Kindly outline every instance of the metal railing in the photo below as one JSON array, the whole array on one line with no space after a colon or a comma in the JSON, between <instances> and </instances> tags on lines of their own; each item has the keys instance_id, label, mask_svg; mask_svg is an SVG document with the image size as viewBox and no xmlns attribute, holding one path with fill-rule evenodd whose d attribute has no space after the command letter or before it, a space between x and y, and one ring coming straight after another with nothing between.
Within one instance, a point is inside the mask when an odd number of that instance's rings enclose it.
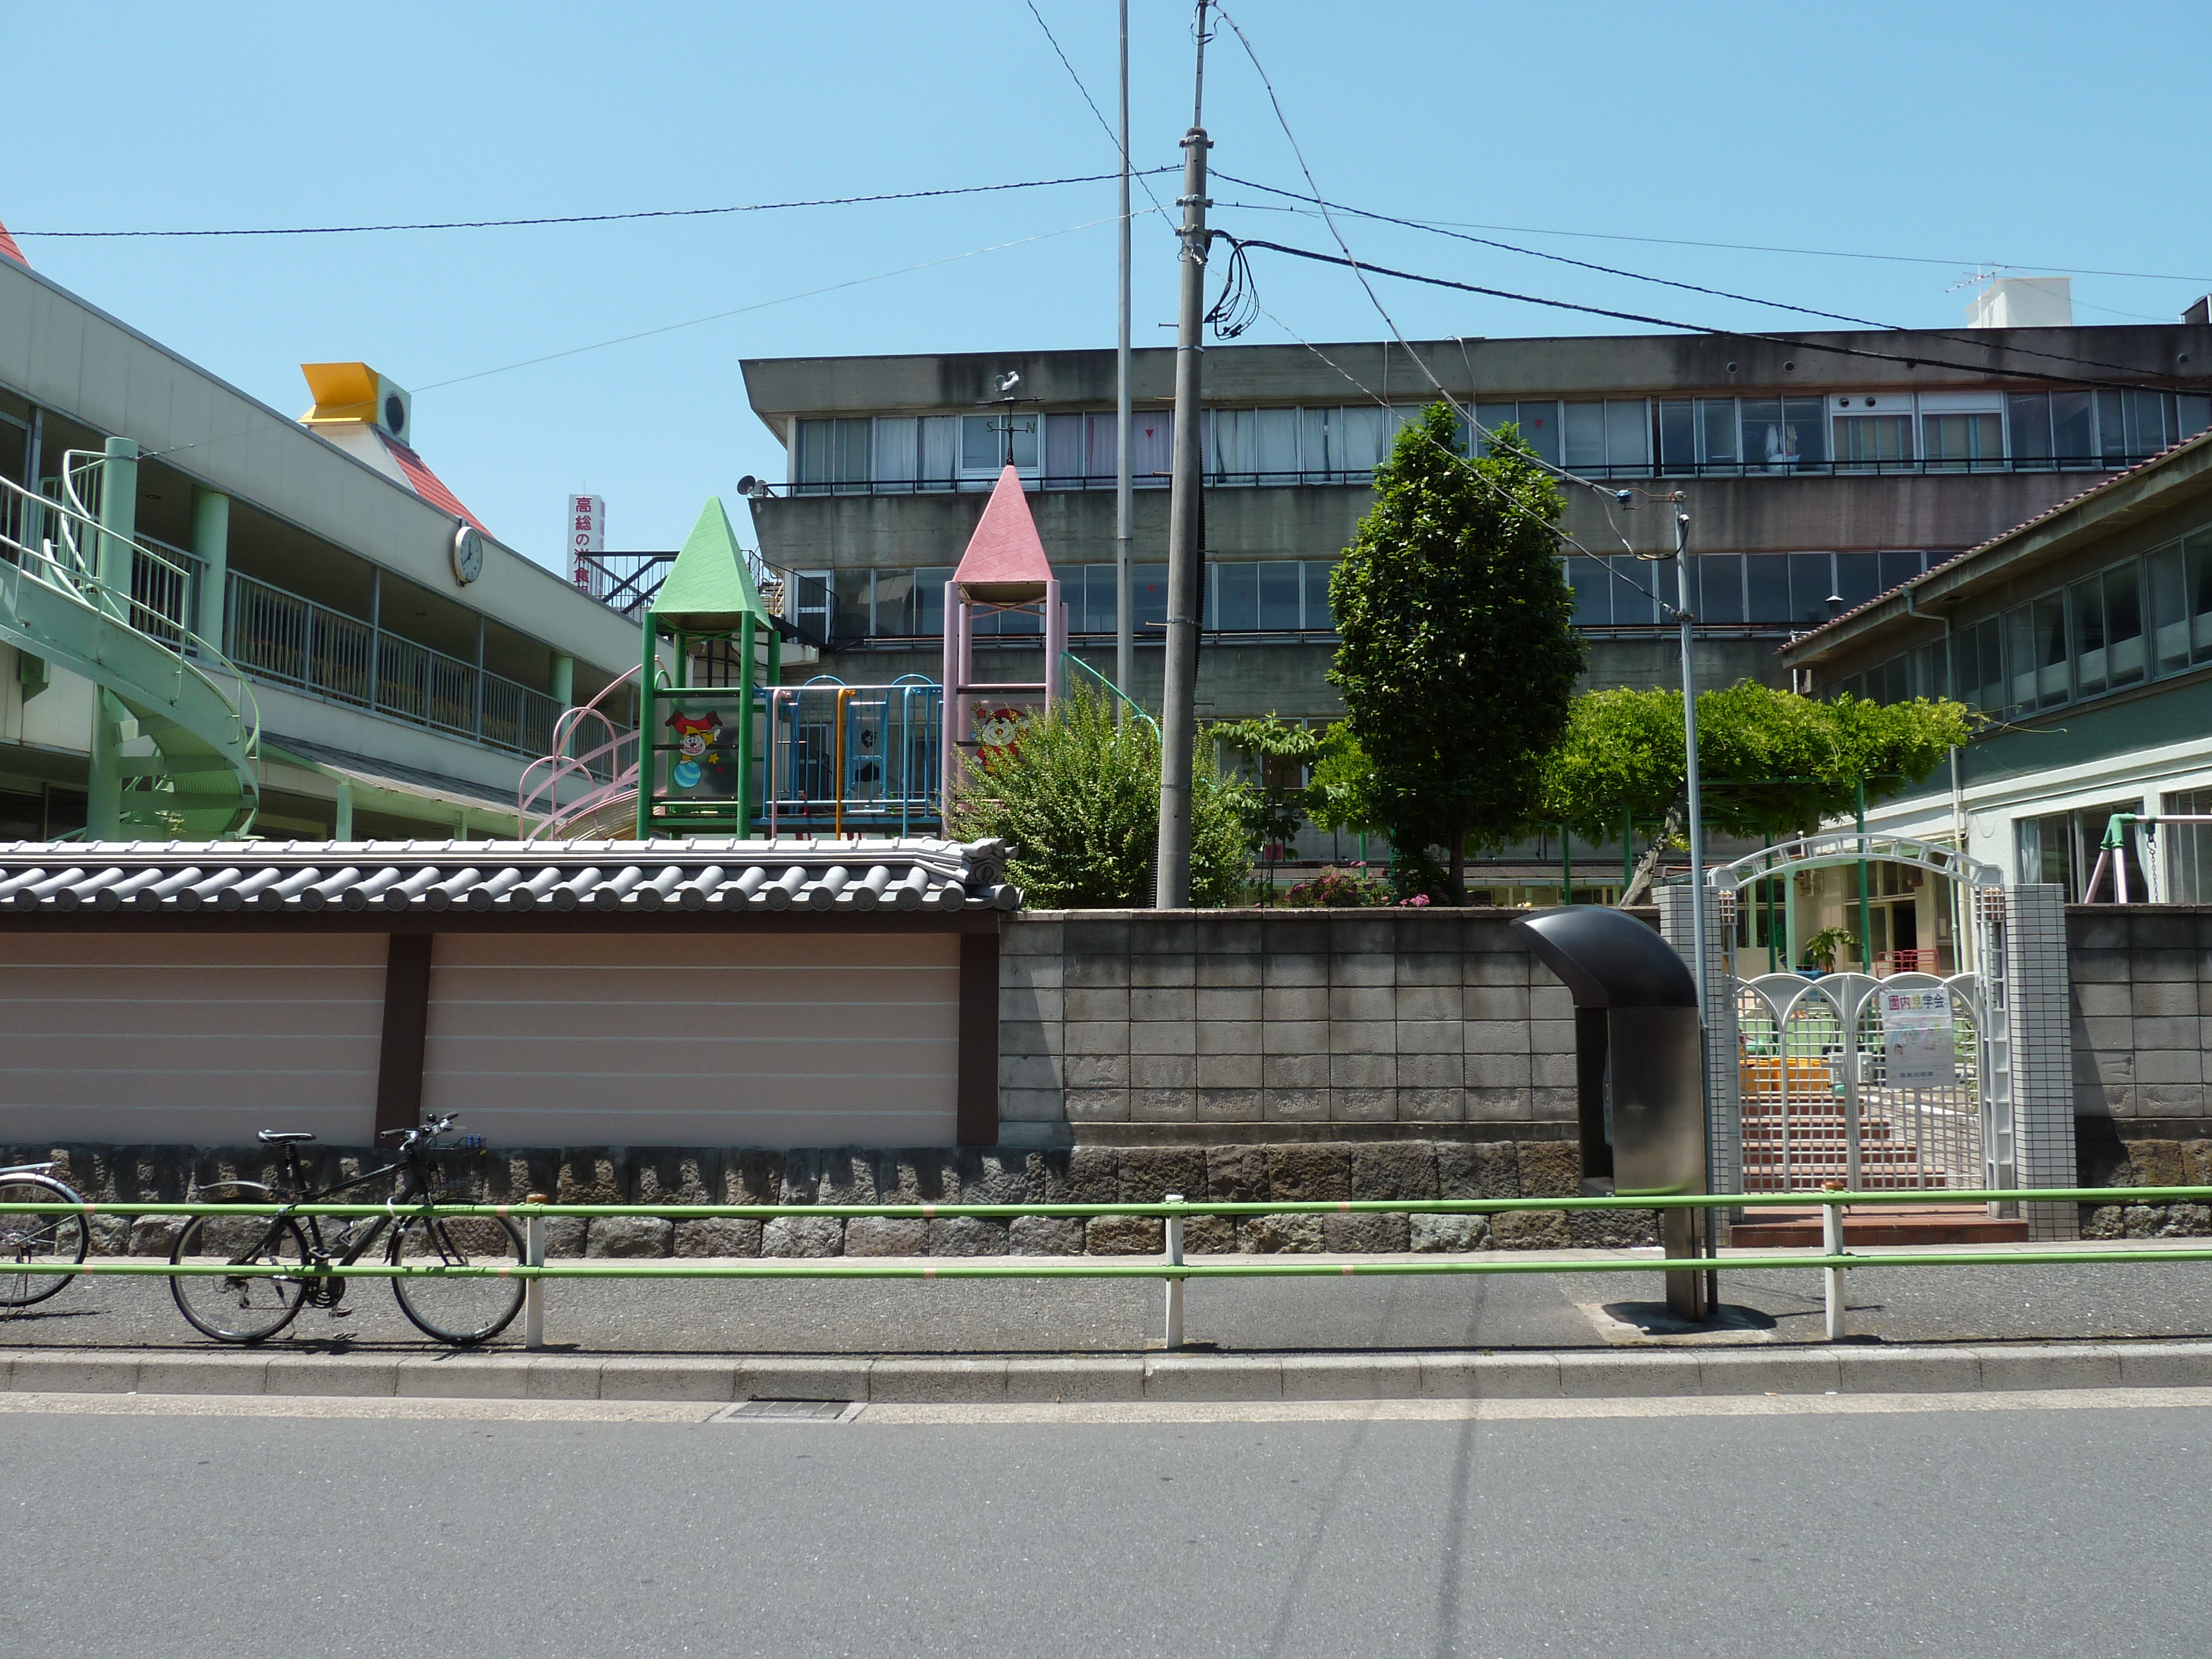
<instances>
[{"instance_id":1,"label":"metal railing","mask_svg":"<svg viewBox=\"0 0 2212 1659\"><path fill-rule=\"evenodd\" d=\"M526 1281L526 1345L542 1346L544 1283L562 1279L1158 1279L1164 1282L1167 1346L1181 1346L1182 1287L1191 1279L1420 1277L1533 1273L1822 1271L1826 1285L1826 1337L1845 1339L1844 1273L1861 1268L2212 1262L2212 1237L2189 1245L2147 1247L2131 1239L2107 1247L1904 1248L1865 1254L1847 1249L1843 1224L1846 1209L1928 1201L1921 1192L1828 1190L1802 1193L1662 1194L1466 1199L1242 1201L1184 1199L1080 1203L963 1203L681 1205L514 1203L207 1203L185 1200L9 1204L9 1214L81 1217L505 1218L526 1224L524 1261L413 1266L394 1261L295 1264L114 1258L12 1261L10 1273L131 1277L407 1278L514 1278ZM1184 1226L1190 1218L1361 1214L1483 1215L1685 1209L1709 1211L1820 1207L1824 1242L1815 1249L1669 1258L1647 1245L1636 1253L1563 1257L1507 1250L1456 1255L1386 1255L1351 1261L1234 1254L1194 1261L1186 1256ZM1161 1219L1164 1248L1158 1255L906 1258L547 1258L547 1222L556 1219L769 1220L805 1218L908 1219ZM2212 1186L1951 1190L1946 1200L1960 1204L2134 1205L2212 1202Z\"/></svg>"},{"instance_id":2,"label":"metal railing","mask_svg":"<svg viewBox=\"0 0 2212 1659\"><path fill-rule=\"evenodd\" d=\"M556 699L541 692L253 578L232 573L228 625L229 656L248 674L534 758L549 751L561 708Z\"/></svg>"}]
</instances>

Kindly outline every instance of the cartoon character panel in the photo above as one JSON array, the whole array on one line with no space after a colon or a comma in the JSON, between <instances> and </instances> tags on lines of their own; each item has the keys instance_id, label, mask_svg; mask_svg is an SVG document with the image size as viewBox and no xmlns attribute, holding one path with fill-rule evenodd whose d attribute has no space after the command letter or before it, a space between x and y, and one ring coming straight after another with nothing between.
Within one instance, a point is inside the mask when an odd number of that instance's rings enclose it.
<instances>
[{"instance_id":1,"label":"cartoon character panel","mask_svg":"<svg viewBox=\"0 0 2212 1659\"><path fill-rule=\"evenodd\" d=\"M662 691L655 696L655 714L659 727L653 744L655 794L665 800L736 801L741 794L743 771L740 753L742 722L750 717L751 696L743 690L724 690L711 691Z\"/></svg>"}]
</instances>

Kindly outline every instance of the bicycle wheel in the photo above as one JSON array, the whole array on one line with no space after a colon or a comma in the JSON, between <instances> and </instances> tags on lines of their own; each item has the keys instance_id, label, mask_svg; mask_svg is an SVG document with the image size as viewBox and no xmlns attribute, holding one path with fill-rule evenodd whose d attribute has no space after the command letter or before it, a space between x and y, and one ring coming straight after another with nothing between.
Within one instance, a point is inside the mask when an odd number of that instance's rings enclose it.
<instances>
[{"instance_id":1,"label":"bicycle wheel","mask_svg":"<svg viewBox=\"0 0 2212 1659\"><path fill-rule=\"evenodd\" d=\"M272 1336L292 1321L303 1304L307 1285L303 1278L225 1274L172 1276L170 1285L177 1307L191 1324L208 1336L224 1342L254 1343ZM304 1267L308 1259L305 1239L296 1222L288 1219L199 1216L188 1224L172 1253L173 1264L200 1260L242 1265Z\"/></svg>"},{"instance_id":2,"label":"bicycle wheel","mask_svg":"<svg viewBox=\"0 0 2212 1659\"><path fill-rule=\"evenodd\" d=\"M0 1177L0 1308L25 1308L53 1296L67 1285L72 1274L31 1270L33 1265L77 1265L84 1260L88 1244L88 1230L84 1216L26 1213L13 1206L34 1203L82 1203L81 1197L62 1182L43 1176L23 1173Z\"/></svg>"},{"instance_id":3,"label":"bicycle wheel","mask_svg":"<svg viewBox=\"0 0 2212 1659\"><path fill-rule=\"evenodd\" d=\"M490 1272L447 1273L441 1270L509 1268L522 1262L524 1245L519 1229L503 1218L463 1218L428 1219L417 1217L406 1219L394 1233L386 1258L395 1264L428 1270L392 1281L396 1298L408 1318L428 1335L451 1345L465 1346L480 1343L499 1334L514 1317L524 1300L524 1281Z\"/></svg>"}]
</instances>

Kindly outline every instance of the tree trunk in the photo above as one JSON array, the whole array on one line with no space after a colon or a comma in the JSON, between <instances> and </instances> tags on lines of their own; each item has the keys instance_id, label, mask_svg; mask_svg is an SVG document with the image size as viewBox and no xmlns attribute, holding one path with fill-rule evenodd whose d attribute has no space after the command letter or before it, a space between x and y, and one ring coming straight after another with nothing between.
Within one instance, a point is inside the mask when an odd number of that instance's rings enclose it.
<instances>
[{"instance_id":1,"label":"tree trunk","mask_svg":"<svg viewBox=\"0 0 2212 1659\"><path fill-rule=\"evenodd\" d=\"M1628 908L1639 902L1650 889L1657 875L1666 848L1682 830L1686 809L1680 800L1670 805L1662 823L1635 870L1633 876L1617 908Z\"/></svg>"},{"instance_id":2,"label":"tree trunk","mask_svg":"<svg viewBox=\"0 0 2212 1659\"><path fill-rule=\"evenodd\" d=\"M1462 831L1455 833L1450 841L1448 874L1450 902L1455 907L1463 907L1466 902L1464 878L1466 833Z\"/></svg>"}]
</instances>

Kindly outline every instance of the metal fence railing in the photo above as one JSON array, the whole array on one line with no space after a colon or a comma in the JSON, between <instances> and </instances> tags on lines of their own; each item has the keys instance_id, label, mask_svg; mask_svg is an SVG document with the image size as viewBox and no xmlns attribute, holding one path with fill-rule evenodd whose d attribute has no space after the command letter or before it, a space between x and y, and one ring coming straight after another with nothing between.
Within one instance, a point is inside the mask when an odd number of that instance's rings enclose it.
<instances>
[{"instance_id":1,"label":"metal fence railing","mask_svg":"<svg viewBox=\"0 0 2212 1659\"><path fill-rule=\"evenodd\" d=\"M1844 1273L1859 1268L2212 1262L2212 1237L2188 1244L2109 1243L1847 1249L1842 1224L1847 1208L1927 1202L1923 1193L1826 1191L1790 1193L1407 1200L1236 1201L1166 1197L1160 1201L1002 1204L981 1203L678 1205L517 1203L215 1203L161 1201L9 1204L9 1215L149 1217L501 1218L525 1223L527 1244L523 1261L448 1266L380 1261L293 1263L120 1258L10 1261L9 1273L165 1278L512 1278L526 1282L526 1345L542 1345L545 1284L557 1280L800 1279L1155 1279L1164 1281L1167 1346L1181 1346L1182 1286L1190 1279L1821 1270L1826 1279L1826 1338L1845 1338ZM1224 1255L1187 1259L1183 1226L1191 1218L1364 1214L1481 1215L1686 1209L1712 1211L1820 1206L1824 1243L1804 1250L1771 1249L1700 1257L1666 1257L1652 1247L1600 1255L1486 1251L1476 1255L1375 1255L1356 1261L1284 1255ZM547 1258L547 1222L556 1219L769 1220L808 1218L908 1219L1151 1218L1163 1222L1163 1251L1152 1255L1000 1255L938 1258ZM2212 1187L1949 1190L1947 1200L1972 1204L2212 1205Z\"/></svg>"},{"instance_id":2,"label":"metal fence railing","mask_svg":"<svg viewBox=\"0 0 2212 1659\"><path fill-rule=\"evenodd\" d=\"M547 752L561 705L548 695L269 584L233 573L228 621L228 655L247 673L532 757Z\"/></svg>"}]
</instances>

